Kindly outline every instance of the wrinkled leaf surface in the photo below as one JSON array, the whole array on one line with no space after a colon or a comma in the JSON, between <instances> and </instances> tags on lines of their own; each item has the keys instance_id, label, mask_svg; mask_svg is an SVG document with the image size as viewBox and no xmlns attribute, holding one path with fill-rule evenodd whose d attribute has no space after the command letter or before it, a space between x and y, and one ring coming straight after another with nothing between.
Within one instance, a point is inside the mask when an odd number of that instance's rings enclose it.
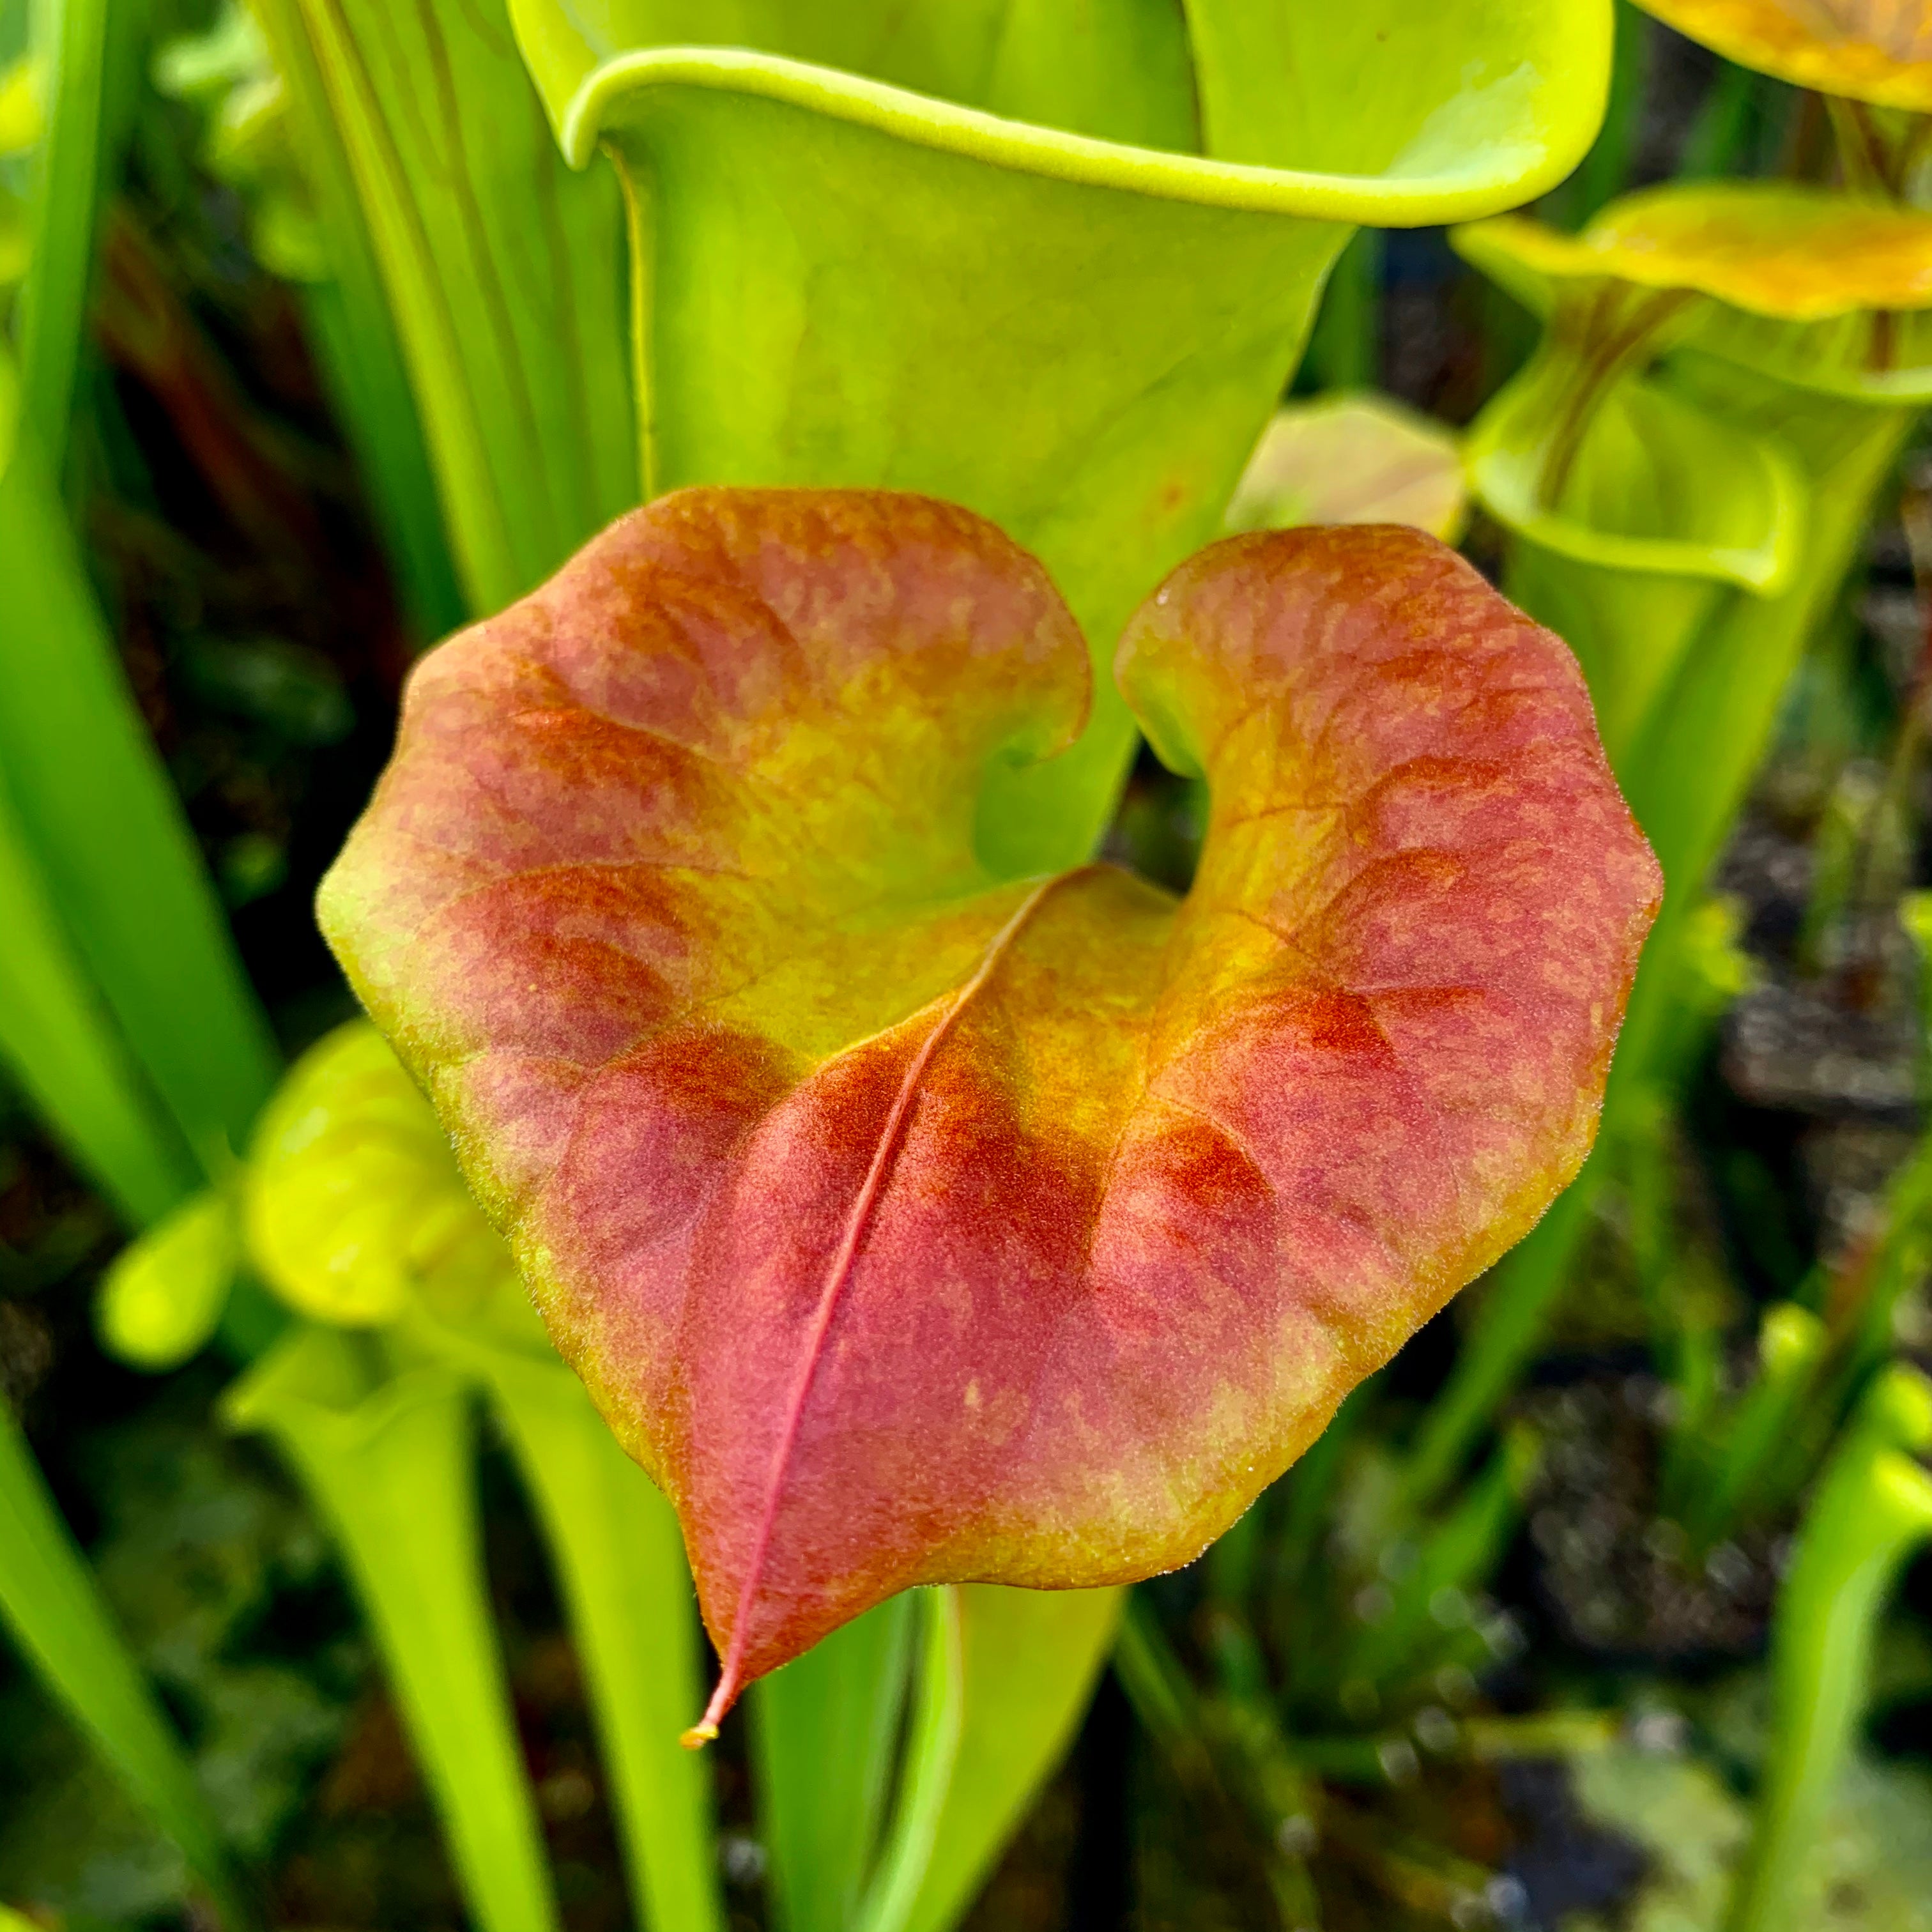
<instances>
[{"instance_id":1,"label":"wrinkled leaf surface","mask_svg":"<svg viewBox=\"0 0 1932 1932\"><path fill-rule=\"evenodd\" d=\"M988 770L1066 743L1089 701L1084 642L1042 571L988 524L951 506L887 493L688 490L623 519L540 592L433 653L414 676L397 758L322 892L322 922L372 1012L432 1094L472 1182L511 1238L554 1335L617 1432L677 1505L730 1696L877 1600L916 1582L981 1580L1066 1588L1143 1576L1194 1556L1319 1430L1343 1393L1527 1228L1582 1160L1658 877L1604 764L1570 656L1432 538L1386 526L1236 537L1184 565L1127 628L1119 662L1126 696L1168 762L1208 778L1214 808L1198 881L1184 902L1105 865L1018 882L990 878L975 850L975 818Z\"/></svg>"}]
</instances>

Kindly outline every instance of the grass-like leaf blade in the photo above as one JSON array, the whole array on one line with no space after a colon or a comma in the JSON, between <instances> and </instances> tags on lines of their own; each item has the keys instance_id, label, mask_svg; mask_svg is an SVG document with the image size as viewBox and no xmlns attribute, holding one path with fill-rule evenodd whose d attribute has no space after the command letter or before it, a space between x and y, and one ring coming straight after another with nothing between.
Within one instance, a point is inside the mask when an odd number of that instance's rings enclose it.
<instances>
[{"instance_id":1,"label":"grass-like leaf blade","mask_svg":"<svg viewBox=\"0 0 1932 1932\"><path fill-rule=\"evenodd\" d=\"M134 1796L180 1846L207 1887L230 1932L251 1923L234 1884L218 1832L179 1745L63 1522L19 1427L0 1405L0 1615L39 1673L85 1729Z\"/></svg>"},{"instance_id":2,"label":"grass-like leaf blade","mask_svg":"<svg viewBox=\"0 0 1932 1932\"><path fill-rule=\"evenodd\" d=\"M624 1454L576 1378L560 1364L493 1348L478 1355L542 1522L581 1656L640 1922L653 1932L719 1932L724 1924L707 1763L677 1742L701 1702L695 1598L674 1513L646 1475Z\"/></svg>"},{"instance_id":3,"label":"grass-like leaf blade","mask_svg":"<svg viewBox=\"0 0 1932 1932\"><path fill-rule=\"evenodd\" d=\"M196 1169L177 1130L156 1100L99 1001L50 896L4 789L0 789L0 928L7 935L0 950L0 1053L42 1119L130 1226L141 1226L162 1215L193 1186Z\"/></svg>"},{"instance_id":4,"label":"grass-like leaf blade","mask_svg":"<svg viewBox=\"0 0 1932 1932\"><path fill-rule=\"evenodd\" d=\"M851 1924L858 1910L884 1823L911 1659L915 1598L904 1594L878 1606L758 1685L752 1704L754 1766L776 1903L788 1932Z\"/></svg>"},{"instance_id":5,"label":"grass-like leaf blade","mask_svg":"<svg viewBox=\"0 0 1932 1932\"><path fill-rule=\"evenodd\" d=\"M278 1346L226 1398L227 1414L238 1426L264 1429L273 1436L334 1532L365 1609L448 1840L451 1858L473 1920L482 1932L556 1932L558 1924L533 1798L520 1752L483 1575L471 1454L470 1398L461 1377L434 1366L382 1381L355 1341L340 1331L309 1326Z\"/></svg>"}]
</instances>

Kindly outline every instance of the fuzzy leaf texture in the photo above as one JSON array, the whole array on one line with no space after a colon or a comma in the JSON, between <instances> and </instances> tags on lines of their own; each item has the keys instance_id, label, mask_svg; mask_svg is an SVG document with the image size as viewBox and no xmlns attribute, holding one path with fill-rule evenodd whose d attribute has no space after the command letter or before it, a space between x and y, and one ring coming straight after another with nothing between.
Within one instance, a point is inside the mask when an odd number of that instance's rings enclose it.
<instances>
[{"instance_id":1,"label":"fuzzy leaf texture","mask_svg":"<svg viewBox=\"0 0 1932 1932\"><path fill-rule=\"evenodd\" d=\"M1343 1395L1532 1224L1585 1154L1659 875L1609 773L1571 657L1433 538L1398 526L1312 529L1232 537L1184 564L1127 626L1118 679L1163 758L1209 780L1211 820L1197 882L1184 902L1106 864L1002 880L976 856L975 814L989 770L1070 742L1090 702L1084 642L1042 568L986 521L904 494L698 489L666 497L614 524L541 590L434 651L413 674L395 758L322 892L322 925L368 1008L434 1100L473 1187L507 1233L557 1346L678 1510L724 1676L712 1709L872 1604L915 1583L972 1580L1070 1588L1144 1577L1196 1556L1322 1430Z\"/></svg>"}]
</instances>

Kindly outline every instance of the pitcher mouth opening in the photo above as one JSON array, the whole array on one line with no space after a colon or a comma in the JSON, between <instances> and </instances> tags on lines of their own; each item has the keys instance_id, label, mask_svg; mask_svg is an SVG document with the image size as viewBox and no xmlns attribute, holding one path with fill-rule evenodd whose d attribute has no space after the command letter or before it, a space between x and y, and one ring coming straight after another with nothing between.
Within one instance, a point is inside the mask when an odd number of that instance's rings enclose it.
<instances>
[{"instance_id":1,"label":"pitcher mouth opening","mask_svg":"<svg viewBox=\"0 0 1932 1932\"><path fill-rule=\"evenodd\" d=\"M584 167L623 119L623 101L660 90L688 88L756 97L865 126L914 145L950 152L1016 171L1208 207L1380 226L1418 226L1478 218L1530 200L1564 178L1588 144L1573 136L1559 146L1541 143L1522 125L1459 148L1468 158L1449 170L1404 170L1404 154L1442 152L1441 136L1418 137L1395 154L1384 172L1352 173L1278 167L1122 143L1012 118L827 67L741 49L663 47L613 56L586 76L556 119L559 145L572 166ZM1510 122L1526 121L1517 104L1526 91L1520 69L1492 87ZM1594 114L1575 117L1576 128L1594 127Z\"/></svg>"}]
</instances>

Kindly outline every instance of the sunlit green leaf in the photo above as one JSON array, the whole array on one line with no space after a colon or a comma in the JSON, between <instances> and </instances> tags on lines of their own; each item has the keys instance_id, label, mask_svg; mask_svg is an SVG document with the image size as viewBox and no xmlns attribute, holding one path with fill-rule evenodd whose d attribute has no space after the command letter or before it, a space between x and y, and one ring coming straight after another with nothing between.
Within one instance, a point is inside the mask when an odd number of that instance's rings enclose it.
<instances>
[{"instance_id":1,"label":"sunlit green leaf","mask_svg":"<svg viewBox=\"0 0 1932 1932\"><path fill-rule=\"evenodd\" d=\"M43 87L45 117L36 148L28 262L18 298L14 333L20 358L24 415L56 475L63 466L75 377L95 248L110 23L117 0L43 0L33 14L34 59ZM4 465L5 434L0 431L0 465ZM132 19L122 19L122 31L132 28Z\"/></svg>"},{"instance_id":2,"label":"sunlit green leaf","mask_svg":"<svg viewBox=\"0 0 1932 1932\"><path fill-rule=\"evenodd\" d=\"M959 1588L964 1718L925 1870L905 1919L906 1932L944 1932L956 1922L1072 1738L1112 1642L1124 1592L1032 1592L986 1585Z\"/></svg>"},{"instance_id":3,"label":"sunlit green leaf","mask_svg":"<svg viewBox=\"0 0 1932 1932\"><path fill-rule=\"evenodd\" d=\"M884 1825L914 1646L915 1598L901 1594L839 1630L758 1685L751 1708L761 1816L780 1923L790 1932L854 1923Z\"/></svg>"}]
</instances>

